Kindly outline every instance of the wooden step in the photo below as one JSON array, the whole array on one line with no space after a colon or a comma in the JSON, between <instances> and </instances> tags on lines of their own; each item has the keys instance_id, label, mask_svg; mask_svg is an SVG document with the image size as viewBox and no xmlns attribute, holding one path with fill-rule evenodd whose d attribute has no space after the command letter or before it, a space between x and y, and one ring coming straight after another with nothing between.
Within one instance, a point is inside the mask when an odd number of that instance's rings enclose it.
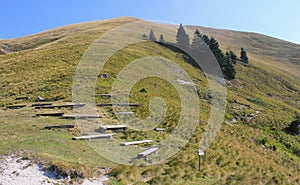
<instances>
[{"instance_id":1,"label":"wooden step","mask_svg":"<svg viewBox=\"0 0 300 185\"><path fill-rule=\"evenodd\" d=\"M24 104L17 104L13 105L9 105L5 107L8 109L18 109L26 107L26 105Z\"/></svg>"},{"instance_id":2,"label":"wooden step","mask_svg":"<svg viewBox=\"0 0 300 185\"><path fill-rule=\"evenodd\" d=\"M98 104L96 105L101 107L110 106L129 106L136 107L140 106L140 104L134 103L119 103L115 104L109 103L101 103L103 104Z\"/></svg>"},{"instance_id":3,"label":"wooden step","mask_svg":"<svg viewBox=\"0 0 300 185\"><path fill-rule=\"evenodd\" d=\"M151 143L154 141L152 140L143 140L139 141L134 141L121 143L122 146L126 146L133 145L144 144Z\"/></svg>"},{"instance_id":4,"label":"wooden step","mask_svg":"<svg viewBox=\"0 0 300 185\"><path fill-rule=\"evenodd\" d=\"M73 104L57 105L49 105L39 106L35 106L36 109L52 109L59 108L57 109L64 108L71 108L82 107L86 105L82 103L80 104Z\"/></svg>"},{"instance_id":5,"label":"wooden step","mask_svg":"<svg viewBox=\"0 0 300 185\"><path fill-rule=\"evenodd\" d=\"M127 126L125 125L102 125L104 126L100 126L100 129L104 131L107 130L126 130L127 128Z\"/></svg>"},{"instance_id":6,"label":"wooden step","mask_svg":"<svg viewBox=\"0 0 300 185\"><path fill-rule=\"evenodd\" d=\"M30 106L34 107L46 106L50 106L54 103L35 103Z\"/></svg>"},{"instance_id":7,"label":"wooden step","mask_svg":"<svg viewBox=\"0 0 300 185\"><path fill-rule=\"evenodd\" d=\"M71 139L76 140L85 140L94 139L109 138L111 139L115 134L116 133L112 133L110 134L104 134L94 135L84 136L74 137Z\"/></svg>"},{"instance_id":8,"label":"wooden step","mask_svg":"<svg viewBox=\"0 0 300 185\"><path fill-rule=\"evenodd\" d=\"M40 113L35 115L39 117L41 116L44 116L57 117L63 116L65 114L62 112L54 112L52 113Z\"/></svg>"},{"instance_id":9,"label":"wooden step","mask_svg":"<svg viewBox=\"0 0 300 185\"><path fill-rule=\"evenodd\" d=\"M46 129L59 128L74 128L74 124L65 124L61 125L51 125L43 127Z\"/></svg>"},{"instance_id":10,"label":"wooden step","mask_svg":"<svg viewBox=\"0 0 300 185\"><path fill-rule=\"evenodd\" d=\"M155 152L159 149L157 148L151 148L149 149L144 151L138 154L137 158L138 156L138 158L145 157L153 153L157 153Z\"/></svg>"},{"instance_id":11,"label":"wooden step","mask_svg":"<svg viewBox=\"0 0 300 185\"><path fill-rule=\"evenodd\" d=\"M62 118L65 119L93 119L102 118L102 116L98 115L63 115Z\"/></svg>"}]
</instances>

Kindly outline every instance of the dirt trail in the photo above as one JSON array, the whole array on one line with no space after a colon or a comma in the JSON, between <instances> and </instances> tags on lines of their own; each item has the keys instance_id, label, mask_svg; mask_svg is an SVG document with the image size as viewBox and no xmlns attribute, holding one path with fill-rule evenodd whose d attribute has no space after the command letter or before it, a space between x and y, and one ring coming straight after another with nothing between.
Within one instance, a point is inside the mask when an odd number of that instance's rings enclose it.
<instances>
[{"instance_id":1,"label":"dirt trail","mask_svg":"<svg viewBox=\"0 0 300 185\"><path fill-rule=\"evenodd\" d=\"M18 157L14 155L6 156L0 159L0 185L14 185L18 184L27 185L48 185L59 184L64 185L69 183L71 179L67 178L60 177L54 172L49 171L44 169L42 165L37 164L29 160ZM109 180L107 176L102 176L92 181L86 179L82 180L82 185L103 185L103 181L104 182Z\"/></svg>"}]
</instances>

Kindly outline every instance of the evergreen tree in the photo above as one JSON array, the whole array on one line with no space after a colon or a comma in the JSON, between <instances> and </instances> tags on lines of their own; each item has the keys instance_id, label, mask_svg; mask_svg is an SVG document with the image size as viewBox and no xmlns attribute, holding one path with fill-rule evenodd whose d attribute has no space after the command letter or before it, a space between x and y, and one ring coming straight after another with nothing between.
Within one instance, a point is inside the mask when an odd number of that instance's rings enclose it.
<instances>
[{"instance_id":1,"label":"evergreen tree","mask_svg":"<svg viewBox=\"0 0 300 185\"><path fill-rule=\"evenodd\" d=\"M165 41L163 35L161 33L159 40L160 43L165 43Z\"/></svg>"},{"instance_id":2,"label":"evergreen tree","mask_svg":"<svg viewBox=\"0 0 300 185\"><path fill-rule=\"evenodd\" d=\"M209 47L213 53L217 60L221 68L223 68L225 64L225 58L223 53L219 47L219 45L217 41L214 37L211 37L210 41L209 39Z\"/></svg>"},{"instance_id":3,"label":"evergreen tree","mask_svg":"<svg viewBox=\"0 0 300 185\"><path fill-rule=\"evenodd\" d=\"M233 64L236 64L236 62L238 59L237 55L232 51L230 50L228 54Z\"/></svg>"},{"instance_id":4,"label":"evergreen tree","mask_svg":"<svg viewBox=\"0 0 300 185\"><path fill-rule=\"evenodd\" d=\"M197 29L194 34L193 40L191 45L191 49L195 50L196 49L201 48L204 43L203 39L202 41L202 36L199 31L198 29Z\"/></svg>"},{"instance_id":5,"label":"evergreen tree","mask_svg":"<svg viewBox=\"0 0 300 185\"><path fill-rule=\"evenodd\" d=\"M208 46L210 42L210 40L208 36L204 34L202 37L203 40Z\"/></svg>"},{"instance_id":6,"label":"evergreen tree","mask_svg":"<svg viewBox=\"0 0 300 185\"><path fill-rule=\"evenodd\" d=\"M194 34L201 38L202 38L202 36L199 30L197 28Z\"/></svg>"},{"instance_id":7,"label":"evergreen tree","mask_svg":"<svg viewBox=\"0 0 300 185\"><path fill-rule=\"evenodd\" d=\"M150 30L149 36L149 40L155 42L157 41L155 36L153 30Z\"/></svg>"},{"instance_id":8,"label":"evergreen tree","mask_svg":"<svg viewBox=\"0 0 300 185\"><path fill-rule=\"evenodd\" d=\"M241 52L240 57L241 62L246 63L244 64L248 64L250 62L248 61L247 52L243 49L245 48L241 48Z\"/></svg>"},{"instance_id":9,"label":"evergreen tree","mask_svg":"<svg viewBox=\"0 0 300 185\"><path fill-rule=\"evenodd\" d=\"M226 52L225 59L224 57L225 62L224 60L224 65L222 69L223 72L226 78L230 80L235 78L236 72L236 71L233 64L234 64L234 60L233 62L231 54L230 52Z\"/></svg>"},{"instance_id":10,"label":"evergreen tree","mask_svg":"<svg viewBox=\"0 0 300 185\"><path fill-rule=\"evenodd\" d=\"M189 37L188 34L186 34L184 27L182 25L181 23L178 29L176 37L177 45L182 48L184 49L188 49L190 45Z\"/></svg>"}]
</instances>

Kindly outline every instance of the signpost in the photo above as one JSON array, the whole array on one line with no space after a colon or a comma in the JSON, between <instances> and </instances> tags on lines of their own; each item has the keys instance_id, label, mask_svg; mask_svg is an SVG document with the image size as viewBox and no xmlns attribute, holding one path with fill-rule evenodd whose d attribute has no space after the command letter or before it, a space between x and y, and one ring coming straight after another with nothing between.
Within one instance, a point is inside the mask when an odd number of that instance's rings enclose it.
<instances>
[{"instance_id":1,"label":"signpost","mask_svg":"<svg viewBox=\"0 0 300 185\"><path fill-rule=\"evenodd\" d=\"M205 155L204 154L204 151L200 149L199 149L198 153L199 157L199 172L201 169L201 156Z\"/></svg>"}]
</instances>

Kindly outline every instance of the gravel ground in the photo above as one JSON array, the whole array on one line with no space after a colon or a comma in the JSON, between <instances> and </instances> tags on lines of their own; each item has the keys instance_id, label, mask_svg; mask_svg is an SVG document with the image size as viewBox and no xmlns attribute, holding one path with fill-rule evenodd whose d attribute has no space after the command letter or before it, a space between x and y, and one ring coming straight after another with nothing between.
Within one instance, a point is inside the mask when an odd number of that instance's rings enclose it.
<instances>
[{"instance_id":1,"label":"gravel ground","mask_svg":"<svg viewBox=\"0 0 300 185\"><path fill-rule=\"evenodd\" d=\"M60 185L69 184L69 179L67 178L57 177L57 174L55 172L51 172L43 169L43 166L36 164L29 160L23 159L13 155L9 155L11 156L6 156L0 159L0 185L54 185L62 184ZM107 176L103 176L92 181L84 178L82 185L103 185L103 182L109 180Z\"/></svg>"}]
</instances>

